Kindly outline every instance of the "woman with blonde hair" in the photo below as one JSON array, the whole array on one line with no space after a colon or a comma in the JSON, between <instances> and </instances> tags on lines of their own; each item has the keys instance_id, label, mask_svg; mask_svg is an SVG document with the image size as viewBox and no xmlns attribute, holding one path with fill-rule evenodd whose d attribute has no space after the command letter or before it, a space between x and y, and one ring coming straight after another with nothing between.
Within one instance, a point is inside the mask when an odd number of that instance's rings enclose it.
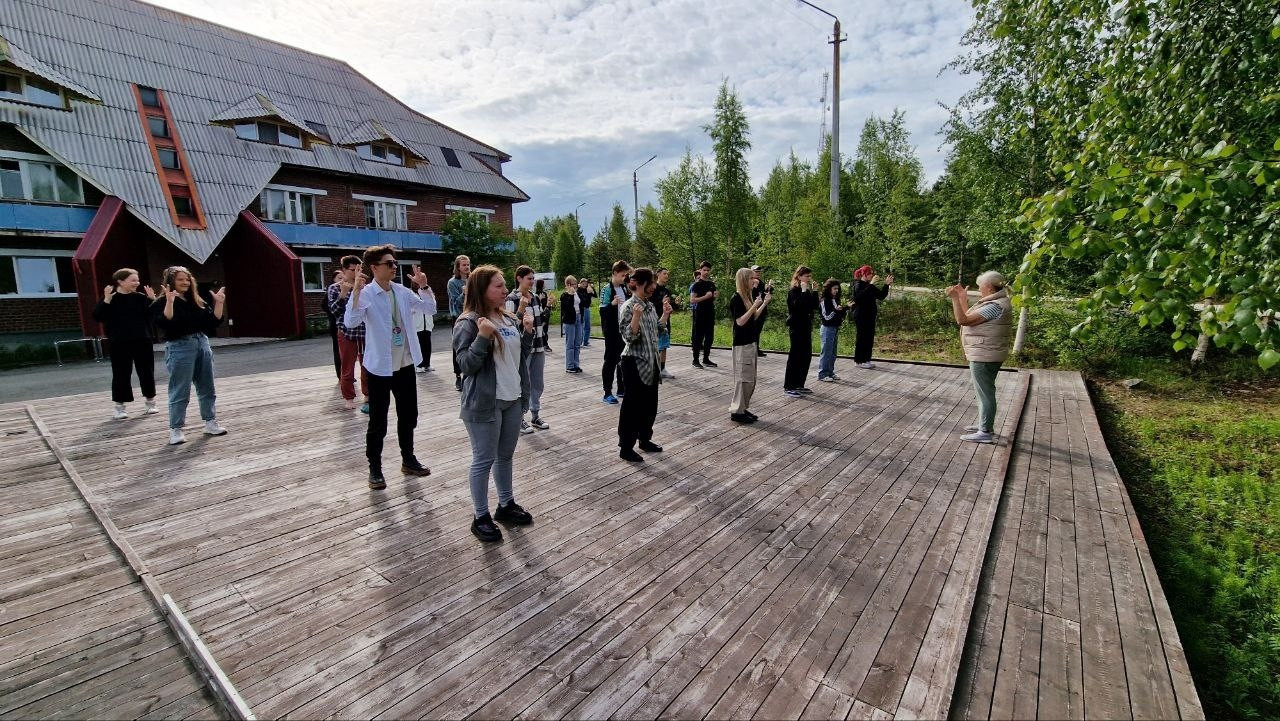
<instances>
[{"instance_id":1,"label":"woman with blonde hair","mask_svg":"<svg viewBox=\"0 0 1280 721\"><path fill-rule=\"evenodd\" d=\"M747 410L756 382L758 345L760 330L758 319L772 299L772 292L768 290L758 297L752 299L752 287L753 271L749 268L739 268L735 276L736 293L729 301L729 315L733 322L732 366L735 386L730 408L730 419L739 423L754 423L759 417Z\"/></svg>"},{"instance_id":2,"label":"woman with blonde hair","mask_svg":"<svg viewBox=\"0 0 1280 721\"><path fill-rule=\"evenodd\" d=\"M502 272L494 265L483 265L471 271L467 280L463 311L454 324L453 347L463 378L460 414L472 445L472 462L468 473L474 513L470 531L483 542L502 541L502 534L494 521L524 526L532 523L532 516L514 501L512 460L520 433L523 403L527 402L529 391L528 367L521 358L533 341L533 315L526 313L520 322L505 309L508 293ZM500 504L491 516L489 509L488 485L491 469Z\"/></svg>"},{"instance_id":3,"label":"woman with blonde hair","mask_svg":"<svg viewBox=\"0 0 1280 721\"><path fill-rule=\"evenodd\" d=\"M213 437L227 434L216 418L213 357L208 337L225 318L225 286L210 295L211 305L198 291L196 278L183 266L171 266L164 271L161 297L152 305L153 318L166 337L165 364L169 374L168 397L170 445L185 443L183 431L191 386L195 385L205 434Z\"/></svg>"},{"instance_id":4,"label":"woman with blonde hair","mask_svg":"<svg viewBox=\"0 0 1280 721\"><path fill-rule=\"evenodd\" d=\"M578 283L575 276L571 275L565 277L565 290L560 297L560 308L562 328L562 333L565 340L565 373L576 374L582 373L580 366L580 354L581 340L579 336L581 314L583 310L583 305L581 297L578 292Z\"/></svg>"},{"instance_id":5,"label":"woman with blonde hair","mask_svg":"<svg viewBox=\"0 0 1280 721\"><path fill-rule=\"evenodd\" d=\"M979 417L977 425L966 428L970 433L960 436L963 441L988 444L995 442L994 425L996 410L995 384L1001 366L1009 354L1009 335L1011 327L1011 302L1005 287L1005 278L997 271L987 271L976 277L980 299L970 308L967 288L958 284L948 289L947 294L951 300L955 320L960 327L963 348L970 365L971 374L978 401Z\"/></svg>"}]
</instances>

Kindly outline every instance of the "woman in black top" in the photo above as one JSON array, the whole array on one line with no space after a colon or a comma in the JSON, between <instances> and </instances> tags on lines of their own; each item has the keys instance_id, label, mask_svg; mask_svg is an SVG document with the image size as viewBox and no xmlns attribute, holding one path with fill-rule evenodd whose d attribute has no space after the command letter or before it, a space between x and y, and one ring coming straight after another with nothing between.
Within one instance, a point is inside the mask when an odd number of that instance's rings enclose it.
<instances>
[{"instance_id":1,"label":"woman in black top","mask_svg":"<svg viewBox=\"0 0 1280 721\"><path fill-rule=\"evenodd\" d=\"M166 337L165 363L170 375L168 389L170 436L169 445L184 443L183 427L192 384L196 386L205 435L220 436L227 432L216 420L213 358L207 335L215 330L225 317L225 287L211 294L207 300L198 293L196 280L185 267L173 266L165 270L162 288L164 295L152 305L153 318Z\"/></svg>"},{"instance_id":2,"label":"woman in black top","mask_svg":"<svg viewBox=\"0 0 1280 721\"><path fill-rule=\"evenodd\" d=\"M105 334L108 340L112 367L112 399L114 403L114 419L128 418L125 404L134 400L131 381L132 371L136 368L141 392L145 399L144 413L148 415L158 413L155 402L153 338L149 308L156 296L150 287L145 287L145 294L137 292L141 284L137 270L122 267L112 275L113 283L103 288L103 298L94 309L93 318L105 326Z\"/></svg>"},{"instance_id":3,"label":"woman in black top","mask_svg":"<svg viewBox=\"0 0 1280 721\"><path fill-rule=\"evenodd\" d=\"M787 298L787 321L790 345L784 379L784 392L788 395L794 397L813 392L803 385L812 361L812 332L814 312L817 306L817 294L811 289L812 271L808 266L799 265L793 274Z\"/></svg>"},{"instance_id":4,"label":"woman in black top","mask_svg":"<svg viewBox=\"0 0 1280 721\"><path fill-rule=\"evenodd\" d=\"M581 314L580 310L582 302L578 284L574 276L570 275L565 278L565 290L560 297L560 318L562 326L562 335L565 340L565 372L572 374L582 373L579 363L581 339L579 335Z\"/></svg>"},{"instance_id":5,"label":"woman in black top","mask_svg":"<svg viewBox=\"0 0 1280 721\"><path fill-rule=\"evenodd\" d=\"M551 351L549 343L550 334L549 329L551 308L554 306L554 299L550 297L546 289L544 279L538 279L535 283L535 295L544 311L542 316L539 320L543 327L543 334L542 342L545 350Z\"/></svg>"},{"instance_id":6,"label":"woman in black top","mask_svg":"<svg viewBox=\"0 0 1280 721\"><path fill-rule=\"evenodd\" d=\"M597 296L590 278L585 278L579 283L578 292L581 313L578 319L578 334L580 347L589 347L591 324L591 310Z\"/></svg>"},{"instance_id":7,"label":"woman in black top","mask_svg":"<svg viewBox=\"0 0 1280 721\"><path fill-rule=\"evenodd\" d=\"M852 302L846 305L841 305L841 282L830 277L822 286L820 304L821 346L819 361L818 381L830 382L839 380L835 372L835 362L840 328L846 318L847 311L854 306Z\"/></svg>"},{"instance_id":8,"label":"woman in black top","mask_svg":"<svg viewBox=\"0 0 1280 721\"><path fill-rule=\"evenodd\" d=\"M750 268L740 268L735 277L737 293L729 301L730 318L733 322L733 344L732 359L735 386L730 408L730 420L741 423L753 423L759 418L748 411L748 406L756 384L757 357L760 328L757 320L771 300L772 293L768 291L752 300L752 272Z\"/></svg>"},{"instance_id":9,"label":"woman in black top","mask_svg":"<svg viewBox=\"0 0 1280 721\"><path fill-rule=\"evenodd\" d=\"M875 286L880 277L875 274L871 266L865 264L854 272L854 282L850 292L854 303L853 318L856 329L856 338L854 360L859 367L869 369L875 367L871 361L878 307L879 302L886 298L894 277L889 274L882 289Z\"/></svg>"}]
</instances>

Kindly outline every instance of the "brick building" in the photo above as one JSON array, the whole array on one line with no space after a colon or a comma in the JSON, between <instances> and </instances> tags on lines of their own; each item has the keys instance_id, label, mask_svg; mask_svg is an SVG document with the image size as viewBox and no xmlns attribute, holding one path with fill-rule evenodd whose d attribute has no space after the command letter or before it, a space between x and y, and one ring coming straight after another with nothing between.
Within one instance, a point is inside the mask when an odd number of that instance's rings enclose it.
<instances>
[{"instance_id":1,"label":"brick building","mask_svg":"<svg viewBox=\"0 0 1280 721\"><path fill-rule=\"evenodd\" d=\"M415 112L345 63L133 0L5 0L0 19L0 333L79 329L89 336L101 334L89 314L115 268L137 267L145 284L158 285L163 268L175 264L188 266L204 286L228 286L228 334L247 336L287 336L301 333L307 316L320 313L323 293L339 257L375 244L390 243L402 250L404 262L421 264L441 294L449 261L441 251L440 227L448 214L469 209L510 230L513 204L529 198L502 174L507 154Z\"/></svg>"}]
</instances>

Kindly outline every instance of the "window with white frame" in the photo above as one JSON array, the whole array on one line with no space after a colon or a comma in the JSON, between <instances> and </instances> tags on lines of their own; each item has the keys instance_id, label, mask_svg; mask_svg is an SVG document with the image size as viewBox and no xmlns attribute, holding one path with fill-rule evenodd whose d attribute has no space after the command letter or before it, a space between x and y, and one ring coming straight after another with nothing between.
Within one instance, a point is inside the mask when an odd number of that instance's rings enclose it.
<instances>
[{"instance_id":1,"label":"window with white frame","mask_svg":"<svg viewBox=\"0 0 1280 721\"><path fill-rule=\"evenodd\" d=\"M401 149L393 146L381 144L367 144L361 145L356 148L358 154L361 158L398 165L404 165L404 154Z\"/></svg>"},{"instance_id":2,"label":"window with white frame","mask_svg":"<svg viewBox=\"0 0 1280 721\"><path fill-rule=\"evenodd\" d=\"M10 100L57 108L66 108L62 88L55 84L36 77L5 72L0 72L0 100Z\"/></svg>"},{"instance_id":3,"label":"window with white frame","mask_svg":"<svg viewBox=\"0 0 1280 721\"><path fill-rule=\"evenodd\" d=\"M389 230L407 230L407 204L384 201L365 200L366 227Z\"/></svg>"},{"instance_id":4,"label":"window with white frame","mask_svg":"<svg viewBox=\"0 0 1280 721\"><path fill-rule=\"evenodd\" d=\"M73 170L50 160L46 161L0 156L0 198L22 199L66 203L84 203L84 197L81 179Z\"/></svg>"},{"instance_id":5,"label":"window with white frame","mask_svg":"<svg viewBox=\"0 0 1280 721\"><path fill-rule=\"evenodd\" d=\"M41 251L18 251L23 254L0 255L0 296L75 296L75 285L70 252L58 256L40 255Z\"/></svg>"},{"instance_id":6,"label":"window with white frame","mask_svg":"<svg viewBox=\"0 0 1280 721\"><path fill-rule=\"evenodd\" d=\"M462 211L468 211L479 215L487 223L491 222L491 216L496 212L494 209L447 204L445 207L447 213Z\"/></svg>"},{"instance_id":7,"label":"window with white frame","mask_svg":"<svg viewBox=\"0 0 1280 721\"><path fill-rule=\"evenodd\" d=\"M316 223L314 194L290 190L278 189L268 187L262 191L261 204L262 217L269 220L299 223Z\"/></svg>"},{"instance_id":8,"label":"window with white frame","mask_svg":"<svg viewBox=\"0 0 1280 721\"><path fill-rule=\"evenodd\" d=\"M265 121L238 122L235 126L236 136L242 139L297 148L303 148L302 134L297 129Z\"/></svg>"},{"instance_id":9,"label":"window with white frame","mask_svg":"<svg viewBox=\"0 0 1280 721\"><path fill-rule=\"evenodd\" d=\"M324 264L330 262L328 258L302 258L302 283L304 292L324 292L328 289L324 274Z\"/></svg>"}]
</instances>

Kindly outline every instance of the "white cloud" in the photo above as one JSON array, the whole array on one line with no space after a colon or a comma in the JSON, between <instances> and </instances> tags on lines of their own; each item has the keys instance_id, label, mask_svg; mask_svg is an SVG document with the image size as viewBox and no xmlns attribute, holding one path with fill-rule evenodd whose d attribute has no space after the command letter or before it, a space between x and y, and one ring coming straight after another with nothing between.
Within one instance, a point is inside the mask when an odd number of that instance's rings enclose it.
<instances>
[{"instance_id":1,"label":"white cloud","mask_svg":"<svg viewBox=\"0 0 1280 721\"><path fill-rule=\"evenodd\" d=\"M579 203L588 234L605 221L613 201L631 207L631 169L656 152L660 157L641 171L641 204L652 197L652 182L677 163L686 146L709 153L709 141L700 127L709 122L719 82L726 77L736 87L751 125L753 147L749 158L754 182L761 184L775 161L794 149L802 159L816 156L819 135L821 76L831 67L830 19L792 0L487 0L473 2L394 0L152 0L170 8L344 60L418 110L514 155L505 172L534 199L516 207L516 222L527 225L543 215L570 212ZM853 152L865 118L902 109L930 180L939 174L945 161L937 133L945 117L937 102L953 103L971 84L971 79L939 71L956 56L973 11L964 0L829 0L817 3L840 16L848 41L842 49L841 145L845 156Z\"/></svg>"}]
</instances>

